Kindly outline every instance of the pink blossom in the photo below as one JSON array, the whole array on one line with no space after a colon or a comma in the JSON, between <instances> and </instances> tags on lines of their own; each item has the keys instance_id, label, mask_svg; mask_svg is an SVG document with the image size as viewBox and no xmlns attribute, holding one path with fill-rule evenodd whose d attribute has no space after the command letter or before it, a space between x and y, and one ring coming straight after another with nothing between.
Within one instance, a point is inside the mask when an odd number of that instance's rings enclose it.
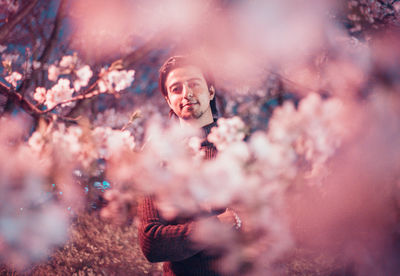
<instances>
[{"instance_id":1,"label":"pink blossom","mask_svg":"<svg viewBox=\"0 0 400 276\"><path fill-rule=\"evenodd\" d=\"M0 209L0 254L6 262L14 265L16 269L24 269L33 262L45 260L54 247L64 243L67 239L67 231L69 220L63 206L60 202L52 200L46 193L50 184L49 174L55 174L37 158L34 150L41 151L44 141L38 131L33 134L28 143L32 147L27 147L24 142L18 143L24 135L24 131L19 120L9 118L6 120L0 120L0 155L7 158L7 162L0 162L0 201L3 205ZM14 141L12 146L5 142L12 137ZM31 160L37 160L34 164Z\"/></svg>"},{"instance_id":2,"label":"pink blossom","mask_svg":"<svg viewBox=\"0 0 400 276\"><path fill-rule=\"evenodd\" d=\"M6 9L10 12L14 13L15 12L18 10L19 6L20 3L17 1L8 0L4 0L0 2L1 5L6 5Z\"/></svg>"},{"instance_id":3,"label":"pink blossom","mask_svg":"<svg viewBox=\"0 0 400 276\"><path fill-rule=\"evenodd\" d=\"M54 65L50 65L50 67L48 69L48 79L52 81L56 81L60 73L60 71L58 67Z\"/></svg>"},{"instance_id":4,"label":"pink blossom","mask_svg":"<svg viewBox=\"0 0 400 276\"><path fill-rule=\"evenodd\" d=\"M209 141L215 144L218 150L223 150L228 147L229 144L239 141L243 140L245 136L245 126L243 122L239 117L236 116L229 119L223 118L218 119L217 124L218 122L218 128L213 128L208 136Z\"/></svg>"},{"instance_id":5,"label":"pink blossom","mask_svg":"<svg viewBox=\"0 0 400 276\"><path fill-rule=\"evenodd\" d=\"M16 87L17 85L17 81L21 80L22 79L22 75L21 74L17 72L14 72L10 75L5 77L5 80L11 84L12 86Z\"/></svg>"},{"instance_id":6,"label":"pink blossom","mask_svg":"<svg viewBox=\"0 0 400 276\"><path fill-rule=\"evenodd\" d=\"M37 87L35 90L34 96L33 96L36 101L40 103L43 103L46 99L46 94L47 90L43 87Z\"/></svg>"},{"instance_id":7,"label":"pink blossom","mask_svg":"<svg viewBox=\"0 0 400 276\"><path fill-rule=\"evenodd\" d=\"M130 151L134 149L135 145L134 139L131 135L129 131L124 131L114 130L108 127L105 128L101 127L96 127L93 131L93 136L95 140L97 150L100 158L108 159L112 156L117 156L121 155L125 151Z\"/></svg>"},{"instance_id":8,"label":"pink blossom","mask_svg":"<svg viewBox=\"0 0 400 276\"><path fill-rule=\"evenodd\" d=\"M45 143L45 141L43 137L40 132L35 131L31 136L28 141L28 144L34 152L41 152Z\"/></svg>"},{"instance_id":9,"label":"pink blossom","mask_svg":"<svg viewBox=\"0 0 400 276\"><path fill-rule=\"evenodd\" d=\"M82 129L76 126L72 126L66 129L61 129L53 132L52 135L52 140L54 144L64 148L65 149L71 154L74 155L78 155L78 154L81 150L83 145L80 143L80 139L82 135Z\"/></svg>"},{"instance_id":10,"label":"pink blossom","mask_svg":"<svg viewBox=\"0 0 400 276\"><path fill-rule=\"evenodd\" d=\"M78 59L76 55L70 56L72 55L67 55L69 56L63 56L59 64L59 66L66 68L73 67L77 63Z\"/></svg>"},{"instance_id":11,"label":"pink blossom","mask_svg":"<svg viewBox=\"0 0 400 276\"><path fill-rule=\"evenodd\" d=\"M110 91L114 91L118 92L127 88L131 85L134 80L134 76L135 72L134 70L125 71L127 70L116 71L118 70L113 70L113 71L106 73L106 75L98 82L100 92L105 93L103 92Z\"/></svg>"},{"instance_id":12,"label":"pink blossom","mask_svg":"<svg viewBox=\"0 0 400 276\"><path fill-rule=\"evenodd\" d=\"M74 92L74 89L70 87L70 81L67 79L59 79L58 83L51 88L51 89L47 91L45 105L49 108L51 108L57 104L64 101L71 99Z\"/></svg>"},{"instance_id":13,"label":"pink blossom","mask_svg":"<svg viewBox=\"0 0 400 276\"><path fill-rule=\"evenodd\" d=\"M11 63L15 62L19 59L19 55L15 54L9 54L3 53L2 56L3 61L4 61L11 64Z\"/></svg>"},{"instance_id":14,"label":"pink blossom","mask_svg":"<svg viewBox=\"0 0 400 276\"><path fill-rule=\"evenodd\" d=\"M37 61L33 61L32 65L34 70L35 69L36 69L40 68L41 64L41 62Z\"/></svg>"},{"instance_id":15,"label":"pink blossom","mask_svg":"<svg viewBox=\"0 0 400 276\"><path fill-rule=\"evenodd\" d=\"M98 113L94 122L92 123L96 126L107 126L113 128L118 128L120 129L129 122L129 115L126 113L118 112L113 108L108 108L110 109L106 109L103 113Z\"/></svg>"},{"instance_id":16,"label":"pink blossom","mask_svg":"<svg viewBox=\"0 0 400 276\"><path fill-rule=\"evenodd\" d=\"M75 72L78 78L78 80L74 81L74 87L76 91L79 91L81 87L87 86L91 77L92 77L93 73L89 66L87 65L84 66Z\"/></svg>"}]
</instances>

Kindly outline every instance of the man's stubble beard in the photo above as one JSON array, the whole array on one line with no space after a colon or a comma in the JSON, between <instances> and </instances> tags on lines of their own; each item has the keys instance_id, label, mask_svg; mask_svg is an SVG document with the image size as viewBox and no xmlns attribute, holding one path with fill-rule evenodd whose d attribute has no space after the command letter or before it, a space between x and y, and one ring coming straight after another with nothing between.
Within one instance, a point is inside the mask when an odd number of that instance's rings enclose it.
<instances>
[{"instance_id":1,"label":"man's stubble beard","mask_svg":"<svg viewBox=\"0 0 400 276\"><path fill-rule=\"evenodd\" d=\"M197 111L199 112L194 112L187 116L182 116L182 119L187 120L196 120L200 118L201 118L204 113L205 112Z\"/></svg>"}]
</instances>

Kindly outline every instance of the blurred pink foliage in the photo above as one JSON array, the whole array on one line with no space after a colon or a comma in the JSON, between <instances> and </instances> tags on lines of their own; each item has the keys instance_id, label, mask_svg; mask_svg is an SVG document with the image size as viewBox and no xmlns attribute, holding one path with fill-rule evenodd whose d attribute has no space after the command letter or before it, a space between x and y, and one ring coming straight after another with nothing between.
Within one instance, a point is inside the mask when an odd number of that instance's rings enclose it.
<instances>
[{"instance_id":1,"label":"blurred pink foliage","mask_svg":"<svg viewBox=\"0 0 400 276\"><path fill-rule=\"evenodd\" d=\"M195 213L203 209L232 207L243 222L242 232L234 235L218 224L203 224L197 231L196 242L225 249L224 268L225 272L246 275L283 274L279 263L292 249L299 247L313 250L335 260L341 265L354 264L354 275L396 275L399 253L393 245L398 233L399 189L399 111L399 1L277 1L167 1L73 1L69 7L65 1L17 1L0 1L0 50L2 63L0 84L0 261L21 270L45 260L57 246L65 245L70 265L75 263L74 255L80 250L69 244L75 239L86 245L95 240L101 226L98 216L121 227L131 224L136 215L136 199L144 194L155 194L165 218ZM167 54L189 52L195 57L206 60L215 75L222 116L208 138L219 150L216 160L203 161L198 130L182 128L167 118L168 108L160 94L154 95L157 68ZM135 271L126 248L139 254L137 248L105 244L112 240L113 225L103 233L104 242L85 255L90 264L107 267L107 271L116 272L119 256L129 263L129 272ZM122 238L132 239L134 232L118 232ZM101 202L95 211L87 207L92 201ZM285 101L285 91L294 94L294 101ZM114 248L112 261L105 255ZM101 271L87 267L84 272ZM58 250L55 259L63 260ZM104 186L105 178L112 187Z\"/></svg>"}]
</instances>

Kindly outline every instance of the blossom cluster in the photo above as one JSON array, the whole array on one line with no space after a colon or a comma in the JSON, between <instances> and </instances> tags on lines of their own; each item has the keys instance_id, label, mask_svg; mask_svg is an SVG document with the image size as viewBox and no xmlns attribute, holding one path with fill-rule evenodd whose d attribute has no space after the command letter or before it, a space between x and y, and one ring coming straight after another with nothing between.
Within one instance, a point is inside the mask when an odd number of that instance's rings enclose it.
<instances>
[{"instance_id":1,"label":"blossom cluster","mask_svg":"<svg viewBox=\"0 0 400 276\"><path fill-rule=\"evenodd\" d=\"M297 156L296 160L303 159L309 163L311 174L317 173L321 167L335 152L338 149L347 133L347 125L344 121L345 111L343 103L338 98L331 98L323 100L319 94L311 93L299 103L298 109L296 110L293 103L289 102L285 102L283 106L276 109L270 122L269 127L269 137L272 142L279 144L284 148L293 148ZM337 122L343 122L342 124Z\"/></svg>"},{"instance_id":2,"label":"blossom cluster","mask_svg":"<svg viewBox=\"0 0 400 276\"><path fill-rule=\"evenodd\" d=\"M37 102L46 106L51 109L58 104L63 103L63 106L70 105L73 100L73 94L78 94L82 87L87 87L93 75L93 72L89 65L82 64L76 54L72 55L63 56L57 65L53 64L48 67L48 79L51 81L58 81L58 83L48 90L43 87L36 87L33 97ZM118 70L114 69L110 70L103 68L100 73L100 77L97 83L100 93L107 93L119 92L129 87L134 80L135 70ZM70 79L64 78L58 79L60 75L69 75L73 79L72 88Z\"/></svg>"},{"instance_id":3,"label":"blossom cluster","mask_svg":"<svg viewBox=\"0 0 400 276\"><path fill-rule=\"evenodd\" d=\"M10 12L13 13L17 11L19 7L20 3L18 1L6 0L1 0L0 3L1 10L6 9Z\"/></svg>"},{"instance_id":4,"label":"blossom cluster","mask_svg":"<svg viewBox=\"0 0 400 276\"><path fill-rule=\"evenodd\" d=\"M117 156L123 154L127 150L132 151L135 147L134 138L129 131L114 130L108 127L96 127L92 133L96 147L96 152L98 152L98 158L107 159L111 158L112 155Z\"/></svg>"},{"instance_id":5,"label":"blossom cluster","mask_svg":"<svg viewBox=\"0 0 400 276\"><path fill-rule=\"evenodd\" d=\"M114 128L122 129L125 125L129 123L129 116L125 113L116 111L115 108L110 108L101 113L98 113L93 123L94 126L104 126Z\"/></svg>"},{"instance_id":6,"label":"blossom cluster","mask_svg":"<svg viewBox=\"0 0 400 276\"><path fill-rule=\"evenodd\" d=\"M89 65L83 65L78 59L77 55L66 55L68 56L63 56L58 65L59 66L53 64L48 67L48 79L51 81L59 81L50 90L43 87L36 87L33 97L35 101L46 106L51 109L58 104L65 102L62 106L68 105L72 105L72 103L67 101L72 99L74 93L79 92L81 88L88 85L93 73ZM73 78L73 87L71 87L71 81L66 78L62 78L58 79L60 75L68 75L74 73Z\"/></svg>"},{"instance_id":7,"label":"blossom cluster","mask_svg":"<svg viewBox=\"0 0 400 276\"><path fill-rule=\"evenodd\" d=\"M43 134L37 131L33 133L28 143L35 152L40 153L47 149L43 148L47 145L52 147L53 150L64 152L65 156L69 162L78 162L77 165L86 168L94 161L98 159L108 159L114 156L118 156L128 151L132 151L135 146L134 138L131 135L129 131L124 131L114 130L109 127L96 127L95 129L91 130L78 126L71 126L67 127L63 124L58 124L58 129L51 131L47 134Z\"/></svg>"},{"instance_id":8,"label":"blossom cluster","mask_svg":"<svg viewBox=\"0 0 400 276\"><path fill-rule=\"evenodd\" d=\"M160 211L165 218L172 218L180 214L188 215L229 207L237 208L240 217L245 218L248 231L246 242L242 244L233 241L224 243L223 241L234 237L228 236L213 244L214 239L209 239L210 235L204 233L226 233L223 225L205 224L198 229L197 242L218 246L225 244L228 258L236 260L238 265L245 259L254 258L256 254L267 254L266 258L256 258L264 261L271 261L291 245L291 238L285 226L283 216L274 211L281 203L281 195L288 185L282 182L277 173L275 179L266 179L264 172L270 172L273 168L264 167L269 163L258 160L251 163L250 158L254 143L249 145L239 139L245 136L237 133L243 129L243 124L238 117L224 121L222 126L234 128L229 130L214 130L214 133L229 134L233 136L226 139L220 139L221 143L232 142L218 153L217 159L206 161L199 159L193 159L192 150L199 143L193 142L192 136L200 135L193 130L174 125L166 129L154 120L149 126L147 133L147 141L142 152L138 153L134 160L135 166L129 166L130 170L123 170L125 174L126 187L118 187L125 193L148 193L155 194ZM261 239L268 243L272 240L278 240L267 249L260 244ZM135 190L129 189L129 179L135 179ZM280 164L282 173L290 164ZM123 167L126 161L122 160L118 167ZM233 272L238 267L234 265L229 272ZM123 206L121 200L114 206ZM268 231L269 236L263 235L264 231ZM120 169L119 178L123 174ZM268 154L263 158L270 158ZM251 237L257 236L257 240ZM267 214L269 218L265 221Z\"/></svg>"},{"instance_id":9,"label":"blossom cluster","mask_svg":"<svg viewBox=\"0 0 400 276\"><path fill-rule=\"evenodd\" d=\"M352 33L355 33L363 31L367 31L370 29L376 29L384 26L385 22L389 21L389 18L394 18L399 15L400 5L398 1L391 1L387 0L379 1L374 0L374 1L359 0L359 1L352 0L347 2L348 13L347 18L350 24L349 24L351 28L348 30Z\"/></svg>"},{"instance_id":10,"label":"blossom cluster","mask_svg":"<svg viewBox=\"0 0 400 276\"><path fill-rule=\"evenodd\" d=\"M21 141L26 130L22 120L2 117L0 121L0 149L1 157L5 159L0 162L0 244L0 258L18 269L23 269L35 262L41 261L46 259L50 250L55 246L63 244L67 239L67 228L69 224L69 218L63 205L55 199L49 189L51 172L40 162L31 162L36 159L35 153Z\"/></svg>"},{"instance_id":11,"label":"blossom cluster","mask_svg":"<svg viewBox=\"0 0 400 276\"><path fill-rule=\"evenodd\" d=\"M12 72L10 75L5 77L5 80L10 83L13 87L16 87L17 86L17 82L21 80L22 79L22 75L20 73L16 72Z\"/></svg>"},{"instance_id":12,"label":"blossom cluster","mask_svg":"<svg viewBox=\"0 0 400 276\"><path fill-rule=\"evenodd\" d=\"M102 77L98 83L99 89L101 93L107 92L119 92L127 88L131 85L134 80L134 76L135 72L134 70L115 70L107 71L103 68L101 73Z\"/></svg>"},{"instance_id":13,"label":"blossom cluster","mask_svg":"<svg viewBox=\"0 0 400 276\"><path fill-rule=\"evenodd\" d=\"M73 84L75 91L79 91L81 87L84 87L88 85L90 78L94 75L89 65L83 65L78 59L77 55L68 55L62 57L62 58L57 66L53 64L49 66L48 71L48 79L52 81L56 81L61 74L67 74L74 73L76 78Z\"/></svg>"},{"instance_id":14,"label":"blossom cluster","mask_svg":"<svg viewBox=\"0 0 400 276\"><path fill-rule=\"evenodd\" d=\"M126 193L144 192L156 194L157 203L164 217L170 218L180 214L191 214L216 208L233 207L243 219L247 230L245 234L248 238L244 243L227 242L222 244L235 244L226 248L228 259L239 265L243 260L250 259L254 260L255 268L264 266L266 262L272 262L286 250L292 246L292 237L287 225L286 216L282 211L284 196L288 188L297 183L299 175L306 175L312 172L314 177L321 173L317 169L324 165L340 146L344 136L344 128L336 123L342 119L343 111L341 102L334 98L324 100L318 94L309 94L296 108L293 103L286 103L273 114L268 131L258 131L251 136L248 142L243 142L246 132L246 127L239 117L218 120L218 126L212 129L207 139L214 143L219 152L214 160L202 161L200 157L193 159L193 150L198 150L203 138L193 130L172 126L164 129L158 121L152 121L147 130L147 140L142 151L133 159L120 160L118 174L127 184L129 179L136 179L136 190L120 187ZM207 224L198 229L197 241L206 244L213 243L208 233L225 233L220 224ZM136 165L123 170L120 168L129 166L133 161ZM122 208L124 200L119 200L118 208ZM309 163L308 166L301 165L303 161ZM234 265L231 269L239 268Z\"/></svg>"},{"instance_id":15,"label":"blossom cluster","mask_svg":"<svg viewBox=\"0 0 400 276\"><path fill-rule=\"evenodd\" d=\"M33 96L36 101L45 105L49 108L52 108L58 104L62 102L66 101L63 105L72 105L72 102L67 102L69 100L71 99L74 92L74 89L70 87L70 80L68 79L61 78L56 85L54 85L51 89L47 90L43 87L37 87Z\"/></svg>"},{"instance_id":16,"label":"blossom cluster","mask_svg":"<svg viewBox=\"0 0 400 276\"><path fill-rule=\"evenodd\" d=\"M229 119L221 118L217 120L218 128L211 129L211 133L207 137L209 141L215 144L218 150L224 150L228 145L237 141L241 141L244 139L246 130L243 121L239 117L235 116L234 118Z\"/></svg>"},{"instance_id":17,"label":"blossom cluster","mask_svg":"<svg viewBox=\"0 0 400 276\"><path fill-rule=\"evenodd\" d=\"M306 168L311 175L316 174L321 167L336 151L340 146L347 133L347 123L340 124L336 123L344 120L345 112L344 104L337 98L322 99L320 95L312 93L299 102L297 109L292 101L287 101L280 107L276 108L271 118L267 132L258 131L252 135L248 144L240 143L245 135L245 125L238 117L218 120L218 127L211 130L208 139L215 144L222 156L227 152L232 156L240 157L241 161L256 158L254 164L260 163L272 170L265 170L264 174L269 179L281 176L278 172L285 172L288 178L294 177L297 169L307 162Z\"/></svg>"}]
</instances>

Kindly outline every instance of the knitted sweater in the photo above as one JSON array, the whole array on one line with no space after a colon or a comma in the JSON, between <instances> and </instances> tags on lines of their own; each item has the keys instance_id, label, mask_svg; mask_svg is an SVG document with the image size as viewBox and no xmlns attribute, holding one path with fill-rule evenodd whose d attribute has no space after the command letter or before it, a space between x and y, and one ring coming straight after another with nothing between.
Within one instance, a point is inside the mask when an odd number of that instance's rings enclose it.
<instances>
[{"instance_id":1,"label":"knitted sweater","mask_svg":"<svg viewBox=\"0 0 400 276\"><path fill-rule=\"evenodd\" d=\"M151 262L165 262L163 266L165 275L171 276L176 275L196 275L200 276L219 275L216 268L220 255L217 253L212 254L205 249L193 244L191 237L199 222L197 217L176 218L173 220L167 220L161 216L157 208L156 203L151 196L142 199L139 203L139 216L140 220L139 233L139 241L142 251L147 259ZM201 146L207 160L216 157L217 150L213 144L205 140ZM205 139L213 126L217 126L215 122L202 128ZM216 215L219 213L208 213L206 216L202 215L202 220L217 220Z\"/></svg>"}]
</instances>

